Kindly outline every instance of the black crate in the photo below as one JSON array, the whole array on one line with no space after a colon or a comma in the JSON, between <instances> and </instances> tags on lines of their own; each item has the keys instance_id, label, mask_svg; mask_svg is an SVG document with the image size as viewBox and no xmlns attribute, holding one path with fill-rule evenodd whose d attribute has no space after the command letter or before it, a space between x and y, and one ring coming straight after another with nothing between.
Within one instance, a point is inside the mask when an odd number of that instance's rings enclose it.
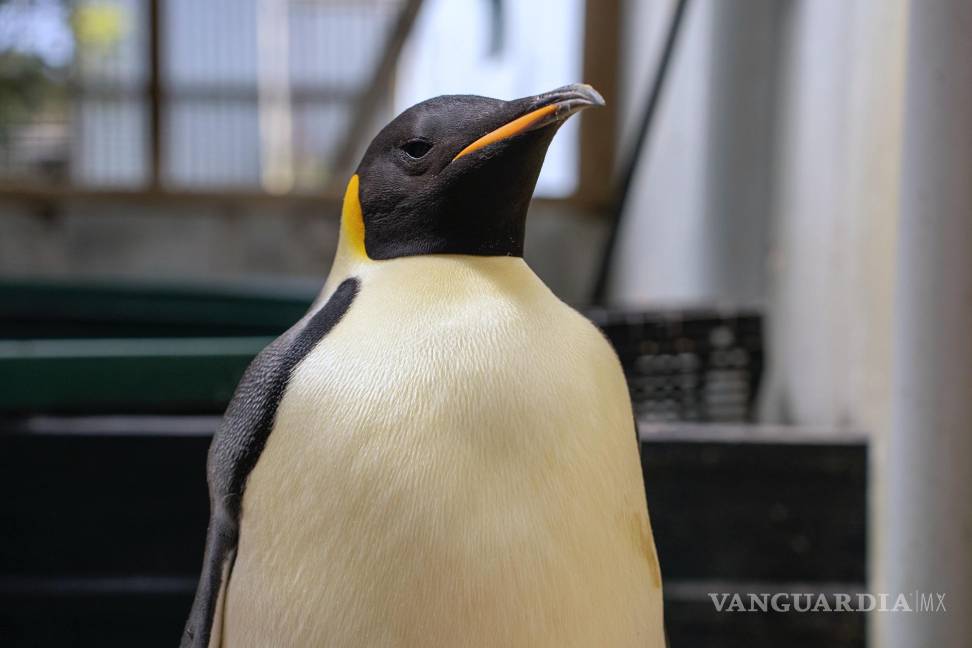
<instances>
[{"instance_id":1,"label":"black crate","mask_svg":"<svg viewBox=\"0 0 972 648\"><path fill-rule=\"evenodd\" d=\"M754 405L763 365L762 316L754 311L727 312L694 310L644 311L597 309L586 312L592 321L601 328L618 353L627 378L636 415L642 421L741 422L754 420Z\"/></svg>"}]
</instances>

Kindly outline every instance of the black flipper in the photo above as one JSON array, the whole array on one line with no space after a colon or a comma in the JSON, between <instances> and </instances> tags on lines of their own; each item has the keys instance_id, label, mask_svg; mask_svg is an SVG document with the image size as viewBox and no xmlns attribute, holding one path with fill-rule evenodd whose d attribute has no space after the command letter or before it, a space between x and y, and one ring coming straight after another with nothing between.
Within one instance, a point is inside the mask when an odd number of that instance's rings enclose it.
<instances>
[{"instance_id":1,"label":"black flipper","mask_svg":"<svg viewBox=\"0 0 972 648\"><path fill-rule=\"evenodd\" d=\"M310 317L304 319L264 349L253 361L244 374L210 447L207 466L211 512L202 571L195 598L180 644L181 648L207 648L213 627L218 597L224 580L230 576L238 542L243 493L246 481L266 444L280 403L294 368L339 321L348 310L359 288L358 279L350 278L341 283L323 307Z\"/></svg>"}]
</instances>

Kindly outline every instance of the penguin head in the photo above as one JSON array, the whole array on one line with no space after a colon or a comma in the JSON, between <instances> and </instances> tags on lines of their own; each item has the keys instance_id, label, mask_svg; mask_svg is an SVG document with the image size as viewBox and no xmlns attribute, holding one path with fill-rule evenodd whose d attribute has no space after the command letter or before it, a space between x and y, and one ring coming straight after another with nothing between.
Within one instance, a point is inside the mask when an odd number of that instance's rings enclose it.
<instances>
[{"instance_id":1,"label":"penguin head","mask_svg":"<svg viewBox=\"0 0 972 648\"><path fill-rule=\"evenodd\" d=\"M548 146L559 127L571 114L589 106L605 104L600 95L588 85L575 84L538 95L509 101L469 95L440 96L410 107L386 126L372 141L347 188L342 229L354 238L357 250L375 260L427 254L462 254L496 256L522 256L526 214Z\"/></svg>"}]
</instances>

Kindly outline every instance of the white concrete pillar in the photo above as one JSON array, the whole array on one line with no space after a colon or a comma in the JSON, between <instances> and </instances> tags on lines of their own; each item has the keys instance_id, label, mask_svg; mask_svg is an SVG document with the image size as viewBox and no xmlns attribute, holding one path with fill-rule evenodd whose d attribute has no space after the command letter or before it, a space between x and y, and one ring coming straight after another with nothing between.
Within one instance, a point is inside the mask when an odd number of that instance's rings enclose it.
<instances>
[{"instance_id":1,"label":"white concrete pillar","mask_svg":"<svg viewBox=\"0 0 972 648\"><path fill-rule=\"evenodd\" d=\"M642 305L649 302L698 301L708 298L703 266L698 261L704 249L706 196L705 182L707 130L711 99L708 73L711 56L714 10L711 2L693 2L687 7L653 126L634 177L615 248L608 291L609 301ZM675 2L625 2L622 50L622 87L626 89L621 116L622 131L619 146L625 158L644 104L653 70L657 66Z\"/></svg>"},{"instance_id":2,"label":"white concrete pillar","mask_svg":"<svg viewBox=\"0 0 972 648\"><path fill-rule=\"evenodd\" d=\"M972 36L972 4L966 0L924 0L911 3L906 89L905 136L893 344L892 419L886 464L884 523L878 531L886 544L878 575L890 592L946 592L947 613L879 615L885 645L894 648L933 646L972 647Z\"/></svg>"},{"instance_id":3,"label":"white concrete pillar","mask_svg":"<svg viewBox=\"0 0 972 648\"><path fill-rule=\"evenodd\" d=\"M709 65L710 103L708 117L705 180L705 223L698 257L690 261L703 267L704 293L709 298L732 306L762 304L766 297L766 272L771 203L773 139L778 89L781 15L784 5L775 0L749 0L745 2L712 2L713 20L711 59Z\"/></svg>"},{"instance_id":4,"label":"white concrete pillar","mask_svg":"<svg viewBox=\"0 0 972 648\"><path fill-rule=\"evenodd\" d=\"M765 264L769 211L771 144L778 51L778 20L783 5L775 0L752 0L741 3L707 0L689 3L653 126L632 189L616 247L608 298L621 303L680 302L748 306L765 298ZM626 2L624 9L623 71L622 136L619 145L624 153L644 103L674 7L672 2Z\"/></svg>"},{"instance_id":5,"label":"white concrete pillar","mask_svg":"<svg viewBox=\"0 0 972 648\"><path fill-rule=\"evenodd\" d=\"M789 5L784 20L780 118L776 126L773 226L770 260L767 338L769 362L762 386L762 417L767 421L829 426L847 426L879 434L886 428L895 232L898 214L904 66L906 0L849 3L844 0L800 0Z\"/></svg>"},{"instance_id":6,"label":"white concrete pillar","mask_svg":"<svg viewBox=\"0 0 972 648\"><path fill-rule=\"evenodd\" d=\"M256 4L257 18L257 77L261 167L261 183L264 190L271 193L286 193L292 189L295 181L291 92L290 86L289 31L290 22L289 4L284 0L258 0Z\"/></svg>"}]
</instances>

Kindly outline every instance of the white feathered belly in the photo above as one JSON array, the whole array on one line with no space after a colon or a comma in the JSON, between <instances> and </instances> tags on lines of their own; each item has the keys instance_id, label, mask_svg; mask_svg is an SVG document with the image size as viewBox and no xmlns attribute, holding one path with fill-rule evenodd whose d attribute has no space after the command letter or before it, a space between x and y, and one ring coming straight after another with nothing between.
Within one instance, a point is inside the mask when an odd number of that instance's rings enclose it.
<instances>
[{"instance_id":1,"label":"white feathered belly","mask_svg":"<svg viewBox=\"0 0 972 648\"><path fill-rule=\"evenodd\" d=\"M617 361L598 331L555 298L520 259L441 256L383 261L360 270L361 290L345 317L297 368L278 411L274 429L246 487L238 552L227 592L222 637L224 646L447 647L472 646L662 646L660 577L645 506L629 401Z\"/></svg>"}]
</instances>

